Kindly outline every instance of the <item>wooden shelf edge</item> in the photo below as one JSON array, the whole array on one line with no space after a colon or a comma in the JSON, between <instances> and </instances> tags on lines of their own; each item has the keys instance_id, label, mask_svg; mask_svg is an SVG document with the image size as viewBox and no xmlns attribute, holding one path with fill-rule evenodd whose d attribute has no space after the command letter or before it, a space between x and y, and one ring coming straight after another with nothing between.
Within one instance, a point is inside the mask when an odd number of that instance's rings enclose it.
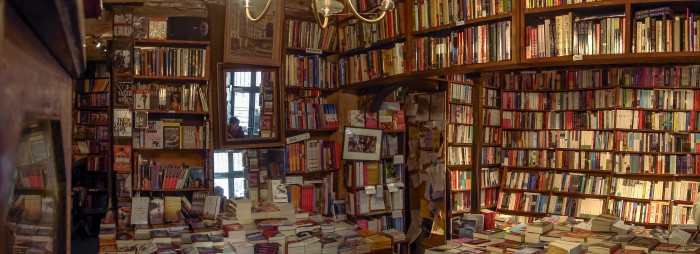
<instances>
[{"instance_id":1,"label":"wooden shelf edge","mask_svg":"<svg viewBox=\"0 0 700 254\"><path fill-rule=\"evenodd\" d=\"M533 8L525 8L523 7L525 15L534 14L541 14L549 12L553 12L567 10L573 10L586 8L597 7L609 6L620 5L624 6L627 0L609 0L605 1L601 1L581 3L560 5L556 6L543 7Z\"/></svg>"}]
</instances>

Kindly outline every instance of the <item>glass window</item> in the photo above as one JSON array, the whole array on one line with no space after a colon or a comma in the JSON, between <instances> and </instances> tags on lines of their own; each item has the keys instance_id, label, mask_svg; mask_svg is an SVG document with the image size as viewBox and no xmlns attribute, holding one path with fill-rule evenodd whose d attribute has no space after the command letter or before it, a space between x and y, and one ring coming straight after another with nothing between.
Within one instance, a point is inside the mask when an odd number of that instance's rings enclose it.
<instances>
[{"instance_id":1,"label":"glass window","mask_svg":"<svg viewBox=\"0 0 700 254\"><path fill-rule=\"evenodd\" d=\"M222 151L214 153L214 183L216 187L221 187L225 196L228 198L235 197L242 197L245 195L246 187L246 181L245 183L246 176L243 161L243 151L237 150L232 151Z\"/></svg>"}]
</instances>

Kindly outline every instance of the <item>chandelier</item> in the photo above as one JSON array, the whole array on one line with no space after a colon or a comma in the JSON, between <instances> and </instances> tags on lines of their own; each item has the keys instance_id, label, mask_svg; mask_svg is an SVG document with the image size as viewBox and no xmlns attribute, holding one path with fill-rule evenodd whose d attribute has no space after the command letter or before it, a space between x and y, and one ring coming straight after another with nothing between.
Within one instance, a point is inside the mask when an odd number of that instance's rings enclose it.
<instances>
[{"instance_id":1,"label":"chandelier","mask_svg":"<svg viewBox=\"0 0 700 254\"><path fill-rule=\"evenodd\" d=\"M379 15L373 19L364 17L357 10L352 1L354 0L345 0L345 5L342 3L336 0L311 0L311 9L318 24L323 28L327 27L329 21L329 17L342 11L346 5L348 6L353 15L357 17L360 20L367 23L373 23L378 22L386 16L386 12L392 10L395 6L393 0L382 0L381 4L377 7L379 13L372 13ZM259 20L265 16L270 7L273 0L268 0L259 16L255 17L252 15L250 9L252 0L245 0L244 6L246 10L246 15L249 20L254 22Z\"/></svg>"}]
</instances>

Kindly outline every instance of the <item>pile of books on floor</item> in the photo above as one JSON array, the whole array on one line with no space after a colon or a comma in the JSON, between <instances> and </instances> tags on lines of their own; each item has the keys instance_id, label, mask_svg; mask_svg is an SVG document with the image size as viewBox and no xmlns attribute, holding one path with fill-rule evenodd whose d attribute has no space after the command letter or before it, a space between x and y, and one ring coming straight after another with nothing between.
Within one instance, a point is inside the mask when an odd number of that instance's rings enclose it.
<instances>
[{"instance_id":1,"label":"pile of books on floor","mask_svg":"<svg viewBox=\"0 0 700 254\"><path fill-rule=\"evenodd\" d=\"M216 217L206 217L183 219L176 223L133 225L118 227L113 221L104 223L100 235L100 253L108 254L117 253L121 254L136 253L231 253L242 254L265 253L288 253L292 254L317 253L368 253L392 249L393 241L403 241L407 238L403 232L384 227L382 233L317 215L295 210L291 204L285 203L264 204L254 208L247 199L238 199L232 201L225 215L221 214Z\"/></svg>"},{"instance_id":2,"label":"pile of books on floor","mask_svg":"<svg viewBox=\"0 0 700 254\"><path fill-rule=\"evenodd\" d=\"M553 216L544 218L528 224L511 222L503 222L497 225L497 229L474 232L473 238L462 238L449 240L446 245L426 250L425 254L442 253L505 254L513 253L518 254L577 254L581 253L606 254L700 254L700 232L697 225L672 225L671 231L659 227L652 229L647 229L627 224L615 216L602 214L586 222L563 216Z\"/></svg>"}]
</instances>

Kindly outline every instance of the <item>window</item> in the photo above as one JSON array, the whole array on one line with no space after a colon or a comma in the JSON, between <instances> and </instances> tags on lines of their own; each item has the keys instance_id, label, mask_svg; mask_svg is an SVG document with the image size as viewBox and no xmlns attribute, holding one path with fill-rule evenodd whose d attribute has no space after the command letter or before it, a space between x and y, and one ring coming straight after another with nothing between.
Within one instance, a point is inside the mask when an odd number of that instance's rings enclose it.
<instances>
[{"instance_id":1,"label":"window","mask_svg":"<svg viewBox=\"0 0 700 254\"><path fill-rule=\"evenodd\" d=\"M227 106L227 115L234 116L239 119L243 132L246 133L245 137L260 137L260 110L259 106L260 102L260 86L262 79L262 72L226 72L226 78L227 100L229 103Z\"/></svg>"},{"instance_id":2,"label":"window","mask_svg":"<svg viewBox=\"0 0 700 254\"><path fill-rule=\"evenodd\" d=\"M244 197L246 188L245 173L243 159L243 151L223 151L214 153L214 186L223 188L223 192L228 198L235 197Z\"/></svg>"}]
</instances>

